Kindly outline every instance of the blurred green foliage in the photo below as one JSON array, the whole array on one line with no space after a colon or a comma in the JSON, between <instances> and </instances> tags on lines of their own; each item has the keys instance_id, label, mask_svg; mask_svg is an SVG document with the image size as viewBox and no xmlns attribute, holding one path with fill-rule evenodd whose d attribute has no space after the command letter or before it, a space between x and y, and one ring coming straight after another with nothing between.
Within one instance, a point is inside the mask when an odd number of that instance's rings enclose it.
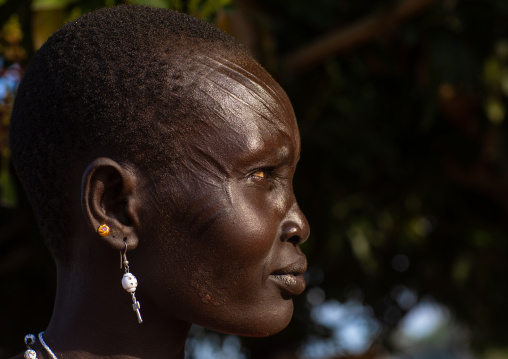
<instances>
[{"instance_id":1,"label":"blurred green foliage","mask_svg":"<svg viewBox=\"0 0 508 359\"><path fill-rule=\"evenodd\" d=\"M353 297L371 307L384 329L375 344L390 352L392 347L391 334L408 308L401 308L392 297L393 290L401 285L411 289L421 298L429 296L448 306L457 321L468 327L473 348L484 358L506 358L508 279L507 219L508 215L508 131L506 121L508 101L508 3L504 0L446 0L421 8L407 21L390 21L390 12L399 1L335 0L248 1L204 0L137 0L132 2L177 9L216 23L244 42L285 88L294 105L302 135L302 155L295 183L297 197L311 225L312 236L303 246L309 258L309 288L323 288L326 297L344 301ZM33 250L41 244L26 201L20 192L17 208L0 207L0 245L2 249L0 276L13 290L0 306L3 319L0 355L22 350L21 339L26 332L44 327L49 317L54 274L49 256L42 258ZM52 0L26 1L4 0L0 5L0 22L19 21L21 33L26 35L19 42L29 58L38 44L66 20L96 8L120 3L114 0ZM299 73L288 71L287 62L294 54L325 34L362 22L379 13L388 17L371 40L329 54ZM302 295L297 299L295 318L288 329L275 337L242 340L253 358L272 358L284 351L293 352L308 335L330 335L309 318L310 302ZM39 302L35 304L27 292L33 284L25 279L34 273L35 268L45 268L39 276ZM26 58L8 59L6 49L1 47L6 66L16 61L26 65ZM7 103L2 105L2 137L6 134ZM8 154L2 151L2 172L7 168ZM49 14L43 26L35 27L37 19ZM396 258L407 258L407 265L399 267ZM6 191L5 180L0 173L0 187Z\"/></svg>"},{"instance_id":2,"label":"blurred green foliage","mask_svg":"<svg viewBox=\"0 0 508 359\"><path fill-rule=\"evenodd\" d=\"M455 315L470 328L475 346L479 351L488 346L505 345L507 316L505 306L507 295L506 237L507 191L506 120L507 95L503 90L506 79L506 42L508 38L508 7L505 1L445 1L422 12L405 24L394 24L392 30L379 29L380 36L374 41L345 51L296 76L286 76L282 81L292 100L301 126L303 151L296 185L301 204L310 221L313 233L309 250L310 262L324 270L324 281L320 285L329 297L347 300L347 288L354 285L362 289L365 302L372 306L377 316L387 328L393 328L400 318L389 315L395 304L390 296L390 290L400 283L416 291L420 297L430 295L449 306ZM279 25L271 29L281 51L273 56L282 57L327 31L362 19L376 10L367 2L342 1L314 3L310 8L302 1L291 2L292 17L285 17L283 7L266 6ZM392 261L399 253L407 256L411 264L403 273L394 270ZM378 8L393 3L378 1Z\"/></svg>"}]
</instances>

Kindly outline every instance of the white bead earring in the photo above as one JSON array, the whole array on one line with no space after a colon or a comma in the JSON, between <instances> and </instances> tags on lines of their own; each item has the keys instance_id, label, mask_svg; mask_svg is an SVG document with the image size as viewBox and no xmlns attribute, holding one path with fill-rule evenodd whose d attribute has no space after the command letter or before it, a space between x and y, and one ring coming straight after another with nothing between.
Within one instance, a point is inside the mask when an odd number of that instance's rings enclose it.
<instances>
[{"instance_id":1,"label":"white bead earring","mask_svg":"<svg viewBox=\"0 0 508 359\"><path fill-rule=\"evenodd\" d=\"M135 296L135 292L138 284L136 277L130 273L129 268L129 263L126 256L127 248L127 243L125 243L125 248L123 254L120 251L120 260L121 258L120 268L124 267L125 273L122 279L122 286L127 292L131 294L132 302L133 302L132 307L136 313L139 324L143 322L139 309L140 309L140 304L137 300Z\"/></svg>"},{"instance_id":2,"label":"white bead earring","mask_svg":"<svg viewBox=\"0 0 508 359\"><path fill-rule=\"evenodd\" d=\"M27 359L37 359L37 355L35 351L29 347L35 343L36 339L35 335L31 334L29 334L25 336L24 340L26 345L27 345L27 349L24 354L24 358Z\"/></svg>"}]
</instances>

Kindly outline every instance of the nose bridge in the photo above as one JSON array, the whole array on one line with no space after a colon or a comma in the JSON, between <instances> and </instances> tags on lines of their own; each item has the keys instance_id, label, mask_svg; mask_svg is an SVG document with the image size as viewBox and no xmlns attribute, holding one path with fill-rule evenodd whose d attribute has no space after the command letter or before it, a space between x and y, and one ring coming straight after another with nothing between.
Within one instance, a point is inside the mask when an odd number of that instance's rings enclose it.
<instances>
[{"instance_id":1,"label":"nose bridge","mask_svg":"<svg viewBox=\"0 0 508 359\"><path fill-rule=\"evenodd\" d=\"M310 234L310 230L308 222L305 216L298 205L298 204L293 194L292 202L282 223L281 241L288 241L293 243L296 245L300 244L306 241Z\"/></svg>"}]
</instances>

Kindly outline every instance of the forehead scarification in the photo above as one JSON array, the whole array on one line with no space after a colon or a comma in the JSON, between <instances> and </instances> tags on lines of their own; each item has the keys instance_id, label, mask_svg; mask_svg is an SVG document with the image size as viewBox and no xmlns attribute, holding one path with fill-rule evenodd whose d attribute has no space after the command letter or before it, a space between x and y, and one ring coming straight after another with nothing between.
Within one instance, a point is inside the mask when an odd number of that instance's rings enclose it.
<instances>
[{"instance_id":1,"label":"forehead scarification","mask_svg":"<svg viewBox=\"0 0 508 359\"><path fill-rule=\"evenodd\" d=\"M218 110L242 120L244 126L251 115L264 119L259 124L282 132L284 136L290 136L289 129L293 127L294 114L289 100L284 92L268 73L252 60L250 62L242 61L236 62L228 58L214 54L213 56L203 55L195 59L199 65L197 69L200 80L200 91L210 98Z\"/></svg>"}]
</instances>

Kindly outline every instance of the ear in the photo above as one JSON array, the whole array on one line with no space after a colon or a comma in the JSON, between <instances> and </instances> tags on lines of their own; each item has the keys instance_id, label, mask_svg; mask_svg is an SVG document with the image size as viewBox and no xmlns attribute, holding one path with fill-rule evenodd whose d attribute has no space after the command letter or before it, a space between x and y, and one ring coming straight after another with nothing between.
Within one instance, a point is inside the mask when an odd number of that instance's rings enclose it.
<instances>
[{"instance_id":1,"label":"ear","mask_svg":"<svg viewBox=\"0 0 508 359\"><path fill-rule=\"evenodd\" d=\"M125 250L125 242L130 250L136 248L138 244L137 228L139 228L138 215L138 197L139 190L137 186L138 179L132 169L120 164L109 158L96 158L85 170L82 177L81 197L82 209L91 229L95 232L96 236L117 250ZM110 234L105 237L98 237L97 228L104 223L110 227Z\"/></svg>"}]
</instances>

